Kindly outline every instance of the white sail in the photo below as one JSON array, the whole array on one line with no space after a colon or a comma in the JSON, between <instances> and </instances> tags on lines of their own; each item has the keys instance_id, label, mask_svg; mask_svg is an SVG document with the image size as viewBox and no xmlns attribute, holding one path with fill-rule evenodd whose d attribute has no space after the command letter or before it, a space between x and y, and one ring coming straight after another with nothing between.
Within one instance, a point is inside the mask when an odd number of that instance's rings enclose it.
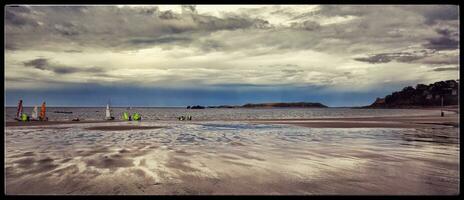
<instances>
[{"instance_id":1,"label":"white sail","mask_svg":"<svg viewBox=\"0 0 464 200\"><path fill-rule=\"evenodd\" d=\"M109 106L109 104L107 104L106 111L106 119L111 119L111 112Z\"/></svg>"},{"instance_id":2,"label":"white sail","mask_svg":"<svg viewBox=\"0 0 464 200\"><path fill-rule=\"evenodd\" d=\"M36 106L34 106L34 108L31 115L32 115L32 119L37 120L38 118L38 107Z\"/></svg>"}]
</instances>

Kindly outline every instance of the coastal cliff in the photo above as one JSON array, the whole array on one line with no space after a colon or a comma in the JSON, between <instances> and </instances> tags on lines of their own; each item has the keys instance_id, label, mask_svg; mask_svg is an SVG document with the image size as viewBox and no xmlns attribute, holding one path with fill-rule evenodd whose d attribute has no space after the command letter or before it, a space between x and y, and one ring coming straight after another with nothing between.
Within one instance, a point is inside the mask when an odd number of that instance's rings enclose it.
<instances>
[{"instance_id":1,"label":"coastal cliff","mask_svg":"<svg viewBox=\"0 0 464 200\"><path fill-rule=\"evenodd\" d=\"M458 95L459 97L459 80L448 80L446 81L439 81L429 85L419 84L415 87L410 86L403 88L403 90L395 92L382 98L377 98L375 102L364 108L405 108L422 107L426 107L441 106L441 98L443 97L443 106L455 105L459 105Z\"/></svg>"}]
</instances>

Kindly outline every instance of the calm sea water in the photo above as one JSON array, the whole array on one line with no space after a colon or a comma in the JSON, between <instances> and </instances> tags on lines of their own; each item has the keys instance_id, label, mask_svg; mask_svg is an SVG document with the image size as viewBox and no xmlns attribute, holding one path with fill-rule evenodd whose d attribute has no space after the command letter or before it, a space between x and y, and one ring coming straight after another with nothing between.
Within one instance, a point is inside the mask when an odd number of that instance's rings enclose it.
<instances>
[{"instance_id":1,"label":"calm sea water","mask_svg":"<svg viewBox=\"0 0 464 200\"><path fill-rule=\"evenodd\" d=\"M176 118L183 115L186 116L190 115L195 120L237 120L260 119L290 119L313 118L326 118L335 117L339 118L350 117L394 116L409 115L418 115L439 114L439 111L408 109L361 109L339 108L313 108L309 109L293 108L261 109L202 109L194 110L182 108L146 108L141 107L132 109L124 108L112 108L113 114L117 119L121 118L121 114L128 110L130 113L137 112L141 114L144 121L159 120L176 120ZM91 107L93 108L86 107L79 108L73 107L49 107L47 110L47 115L51 121L62 120L70 120L76 117L85 120L100 120L105 118L105 108ZM16 113L16 108L12 107L7 107L5 113L6 117L6 121L13 121ZM25 107L24 112L31 115L32 107ZM59 111L72 112L72 114L60 113L55 113L55 111Z\"/></svg>"}]
</instances>

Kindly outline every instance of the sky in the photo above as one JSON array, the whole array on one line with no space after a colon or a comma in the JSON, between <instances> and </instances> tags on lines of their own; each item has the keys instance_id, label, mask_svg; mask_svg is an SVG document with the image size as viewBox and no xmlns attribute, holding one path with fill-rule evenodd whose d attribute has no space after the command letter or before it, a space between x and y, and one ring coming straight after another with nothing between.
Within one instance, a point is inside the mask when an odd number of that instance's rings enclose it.
<instances>
[{"instance_id":1,"label":"sky","mask_svg":"<svg viewBox=\"0 0 464 200\"><path fill-rule=\"evenodd\" d=\"M349 5L176 5L36 6L5 6L5 106L15 106L21 97L26 105L37 105L44 101L51 106L104 106L110 100L114 106L176 106L199 105L241 105L246 103L279 102L318 102L330 106L358 106L369 105L378 97L383 97L406 86L459 78L459 7L452 5L381 5L377 6Z\"/></svg>"}]
</instances>

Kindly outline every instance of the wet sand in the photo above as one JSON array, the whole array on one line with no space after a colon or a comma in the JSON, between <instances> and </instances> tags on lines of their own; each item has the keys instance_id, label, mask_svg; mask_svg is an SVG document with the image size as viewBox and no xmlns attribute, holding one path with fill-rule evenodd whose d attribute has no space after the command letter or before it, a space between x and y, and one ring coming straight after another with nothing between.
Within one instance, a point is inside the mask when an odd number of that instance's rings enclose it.
<instances>
[{"instance_id":1,"label":"wet sand","mask_svg":"<svg viewBox=\"0 0 464 200\"><path fill-rule=\"evenodd\" d=\"M15 121L11 121L5 122L6 127L11 126L46 126L53 125L72 124L76 124L95 123L107 123L116 122L120 122L122 121L114 120L108 121L104 120L100 120L98 121L94 120L91 120L87 121L31 121L25 122Z\"/></svg>"},{"instance_id":2,"label":"wet sand","mask_svg":"<svg viewBox=\"0 0 464 200\"><path fill-rule=\"evenodd\" d=\"M418 116L379 117L368 117L346 118L319 118L297 119L265 119L245 120L246 121L252 123L288 124L296 125L315 128L428 128L443 126L449 126L458 127L459 123L459 115L451 111L447 111L444 117L434 115ZM112 121L106 121L102 120L100 121L53 121L41 122L37 121L25 122L6 122L5 126L44 126L55 125L72 124L95 123L123 122L118 120ZM121 126L121 127L116 126L112 127L107 127L101 128L107 130L129 130L130 127ZM183 123L201 122L203 120L195 120L193 121L183 121ZM140 129L140 127L132 126L133 129ZM236 121L244 121L244 120L234 120ZM99 129L97 126L95 130ZM227 120L230 121L235 121L233 120Z\"/></svg>"},{"instance_id":3,"label":"wet sand","mask_svg":"<svg viewBox=\"0 0 464 200\"><path fill-rule=\"evenodd\" d=\"M249 121L255 123L288 124L314 128L428 128L448 126L455 127L459 126L459 114L451 114L449 113L443 117L437 116L411 116L389 117L376 117L354 118L323 118L301 119L276 119L254 120Z\"/></svg>"},{"instance_id":4,"label":"wet sand","mask_svg":"<svg viewBox=\"0 0 464 200\"><path fill-rule=\"evenodd\" d=\"M85 129L89 130L93 130L108 131L112 131L129 130L140 130L155 129L164 128L161 126L142 126L126 125L122 125L120 126L95 126L87 128Z\"/></svg>"},{"instance_id":5,"label":"wet sand","mask_svg":"<svg viewBox=\"0 0 464 200\"><path fill-rule=\"evenodd\" d=\"M442 124L457 121L458 115L450 115L443 118L434 116L324 119L229 121L208 121L98 122L98 126L92 123L53 123L41 126L33 125L7 126L5 130L5 181L7 194L132 194L191 195L254 194L277 195L328 195L333 194L358 195L459 195L459 132L457 127ZM382 124L381 128L367 128L372 125ZM396 128L385 128L387 124ZM325 128L313 128L318 125ZM337 124L341 127L332 129Z\"/></svg>"}]
</instances>

